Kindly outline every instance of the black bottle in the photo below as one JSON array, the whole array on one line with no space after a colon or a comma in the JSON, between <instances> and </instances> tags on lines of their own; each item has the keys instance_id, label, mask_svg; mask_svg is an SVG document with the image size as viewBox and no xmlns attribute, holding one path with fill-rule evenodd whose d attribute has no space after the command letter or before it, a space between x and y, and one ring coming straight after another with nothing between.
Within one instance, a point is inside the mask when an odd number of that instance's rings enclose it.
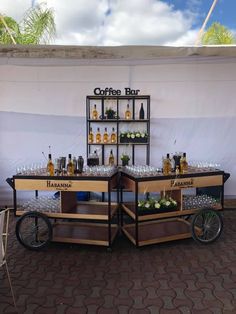
<instances>
[{"instance_id":1,"label":"black bottle","mask_svg":"<svg viewBox=\"0 0 236 314\"><path fill-rule=\"evenodd\" d=\"M143 103L141 103L141 107L139 113L139 119L144 119L144 114Z\"/></svg>"},{"instance_id":2,"label":"black bottle","mask_svg":"<svg viewBox=\"0 0 236 314\"><path fill-rule=\"evenodd\" d=\"M79 156L77 164L78 166L78 173L80 173L80 175L83 171L84 160L82 156Z\"/></svg>"}]
</instances>

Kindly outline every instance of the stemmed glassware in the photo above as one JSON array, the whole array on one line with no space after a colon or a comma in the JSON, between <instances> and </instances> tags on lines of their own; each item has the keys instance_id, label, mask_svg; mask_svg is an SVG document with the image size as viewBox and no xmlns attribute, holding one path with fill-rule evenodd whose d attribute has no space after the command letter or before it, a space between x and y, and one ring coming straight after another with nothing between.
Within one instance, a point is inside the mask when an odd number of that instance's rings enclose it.
<instances>
[{"instance_id":1,"label":"stemmed glassware","mask_svg":"<svg viewBox=\"0 0 236 314\"><path fill-rule=\"evenodd\" d=\"M194 196L192 195L184 196L183 201L183 209L201 208L206 207L212 207L216 205L217 204L217 200L211 196L207 195L203 194L205 195L198 195Z\"/></svg>"},{"instance_id":2,"label":"stemmed glassware","mask_svg":"<svg viewBox=\"0 0 236 314\"><path fill-rule=\"evenodd\" d=\"M155 176L160 174L160 170L157 168L152 166L146 165L132 165L130 166L125 166L125 171L135 176L143 176L141 177L150 176Z\"/></svg>"},{"instance_id":3,"label":"stemmed glassware","mask_svg":"<svg viewBox=\"0 0 236 314\"><path fill-rule=\"evenodd\" d=\"M22 209L25 211L32 211L47 212L52 213L59 212L60 210L60 199L58 198L54 198L51 196L41 196L30 200L26 202L22 205Z\"/></svg>"},{"instance_id":4,"label":"stemmed glassware","mask_svg":"<svg viewBox=\"0 0 236 314\"><path fill-rule=\"evenodd\" d=\"M116 170L116 167L114 166L107 166L103 165L101 166L85 166L83 171L83 175L88 176L109 176L113 174Z\"/></svg>"}]
</instances>

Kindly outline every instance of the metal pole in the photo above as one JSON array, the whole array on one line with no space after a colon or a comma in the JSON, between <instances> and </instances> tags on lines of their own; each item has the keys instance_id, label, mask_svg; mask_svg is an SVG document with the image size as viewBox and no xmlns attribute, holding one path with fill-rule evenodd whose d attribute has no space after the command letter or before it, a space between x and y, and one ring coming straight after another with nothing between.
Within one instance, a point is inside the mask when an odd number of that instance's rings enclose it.
<instances>
[{"instance_id":1,"label":"metal pole","mask_svg":"<svg viewBox=\"0 0 236 314\"><path fill-rule=\"evenodd\" d=\"M200 41L205 28L208 21L216 4L218 0L213 0L213 2L209 11L206 18L205 19L202 26L199 31L197 37L196 41L195 42L195 46L198 46Z\"/></svg>"},{"instance_id":2,"label":"metal pole","mask_svg":"<svg viewBox=\"0 0 236 314\"><path fill-rule=\"evenodd\" d=\"M4 18L0 13L0 20L1 20L3 24L6 29L6 30L11 38L12 41L15 45L16 43L16 42L14 38L11 33L11 32L6 23Z\"/></svg>"}]
</instances>

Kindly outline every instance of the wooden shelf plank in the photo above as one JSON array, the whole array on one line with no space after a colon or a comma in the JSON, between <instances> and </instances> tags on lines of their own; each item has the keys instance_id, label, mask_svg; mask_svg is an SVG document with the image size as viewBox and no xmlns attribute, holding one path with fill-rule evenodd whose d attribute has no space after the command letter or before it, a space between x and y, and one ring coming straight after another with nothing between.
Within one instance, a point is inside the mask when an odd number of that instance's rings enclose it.
<instances>
[{"instance_id":1,"label":"wooden shelf plank","mask_svg":"<svg viewBox=\"0 0 236 314\"><path fill-rule=\"evenodd\" d=\"M79 219L103 220L108 220L108 203L94 202L88 203L82 202L84 203L79 203L76 207L72 208L69 212L43 212L46 216L50 218ZM118 208L118 204L112 202L111 207L111 217L113 217L116 212ZM27 212L19 208L16 213L18 217Z\"/></svg>"},{"instance_id":2,"label":"wooden shelf plank","mask_svg":"<svg viewBox=\"0 0 236 314\"><path fill-rule=\"evenodd\" d=\"M98 120L91 119L86 120L91 123L102 123L106 122L113 123L119 122L126 123L132 123L134 122L141 123L143 122L146 123L150 121L147 119L128 119L130 120L126 119L96 119Z\"/></svg>"},{"instance_id":3,"label":"wooden shelf plank","mask_svg":"<svg viewBox=\"0 0 236 314\"><path fill-rule=\"evenodd\" d=\"M196 208L191 209L181 210L166 212L162 212L158 213L158 208L156 214L138 215L138 221L142 222L143 221L151 220L155 219L164 218L174 217L181 216L190 215L195 213L200 209ZM125 203L121 205L123 209L131 218L135 219L135 204L133 203ZM222 208L220 204L217 205L212 208L216 210L221 210Z\"/></svg>"},{"instance_id":4,"label":"wooden shelf plank","mask_svg":"<svg viewBox=\"0 0 236 314\"><path fill-rule=\"evenodd\" d=\"M149 245L152 244L164 242L181 239L191 238L190 223L182 219L175 219L171 220L159 221L144 223L139 225L139 246ZM122 229L124 232L131 241L132 243L136 244L135 237L135 224L124 225Z\"/></svg>"},{"instance_id":5,"label":"wooden shelf plank","mask_svg":"<svg viewBox=\"0 0 236 314\"><path fill-rule=\"evenodd\" d=\"M71 223L65 224L67 223L59 223L54 226L53 231L53 240L51 241L60 242L71 243L86 244L106 246L109 246L108 235L108 224L93 224L79 223L75 224ZM118 231L118 227L112 224L111 231L111 240L113 241Z\"/></svg>"}]
</instances>

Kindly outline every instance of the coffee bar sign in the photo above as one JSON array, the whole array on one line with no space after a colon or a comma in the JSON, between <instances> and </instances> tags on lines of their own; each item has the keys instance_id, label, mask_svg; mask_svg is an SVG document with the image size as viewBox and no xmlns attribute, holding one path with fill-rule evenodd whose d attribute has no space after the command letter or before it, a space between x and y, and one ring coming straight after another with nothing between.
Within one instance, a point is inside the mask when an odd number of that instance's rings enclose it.
<instances>
[{"instance_id":1,"label":"coffee bar sign","mask_svg":"<svg viewBox=\"0 0 236 314\"><path fill-rule=\"evenodd\" d=\"M121 96L121 90L119 89L113 89L112 87L108 87L104 88L96 87L94 90L94 95L99 96ZM124 95L127 96L137 96L139 94L140 90L138 89L132 89L128 87L125 87L124 90Z\"/></svg>"}]
</instances>

